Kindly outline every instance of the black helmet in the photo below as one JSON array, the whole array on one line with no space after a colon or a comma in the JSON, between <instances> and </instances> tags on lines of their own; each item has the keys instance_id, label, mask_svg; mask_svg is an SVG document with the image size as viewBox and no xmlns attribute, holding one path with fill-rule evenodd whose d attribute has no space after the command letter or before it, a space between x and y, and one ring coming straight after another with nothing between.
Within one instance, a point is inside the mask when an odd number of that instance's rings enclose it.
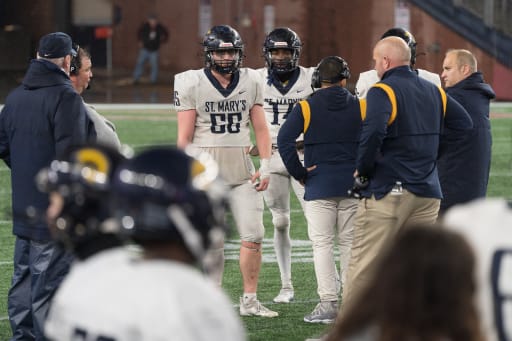
<instances>
[{"instance_id":1,"label":"black helmet","mask_svg":"<svg viewBox=\"0 0 512 341\"><path fill-rule=\"evenodd\" d=\"M218 177L218 166L209 154L198 152L195 157L173 147L153 147L128 160L118 168L113 180L112 190L116 198L114 204L117 216L126 235L143 246L149 243L174 241L182 244L196 260L200 261L209 246L224 236L225 231L224 216L228 192Z\"/></svg>"},{"instance_id":2,"label":"black helmet","mask_svg":"<svg viewBox=\"0 0 512 341\"><path fill-rule=\"evenodd\" d=\"M243 42L238 32L229 25L213 26L206 34L203 41L203 49L205 57L205 66L208 68L212 68L218 72L226 74L235 73L241 67L243 56ZM234 60L228 65L220 65L215 63L212 54L213 51L220 51L222 50L235 50L237 53Z\"/></svg>"},{"instance_id":3,"label":"black helmet","mask_svg":"<svg viewBox=\"0 0 512 341\"><path fill-rule=\"evenodd\" d=\"M411 51L411 61L410 59L411 66L414 66L416 61L416 46L417 44L415 39L413 35L408 31L402 28L398 27L396 28L392 28L387 31L382 35L381 39L391 36L394 36L402 38L405 41L409 47Z\"/></svg>"},{"instance_id":4,"label":"black helmet","mask_svg":"<svg viewBox=\"0 0 512 341\"><path fill-rule=\"evenodd\" d=\"M263 46L263 52L267 67L271 70L277 73L287 73L293 71L298 65L302 44L298 35L291 29L285 27L283 28L277 28L270 32L266 37ZM292 51L292 57L290 60L279 62L272 61L271 55L271 51L278 49L286 49Z\"/></svg>"},{"instance_id":5,"label":"black helmet","mask_svg":"<svg viewBox=\"0 0 512 341\"><path fill-rule=\"evenodd\" d=\"M55 221L53 237L67 248L76 251L93 239L101 235L116 235L117 229L111 218L113 217L109 208L110 202L110 191L111 179L117 166L125 160L124 156L115 149L97 144L86 144L71 147L66 151L61 159L52 161L49 167L43 169L37 174L36 182L40 191L48 193L57 192L63 198L63 206Z\"/></svg>"}]
</instances>

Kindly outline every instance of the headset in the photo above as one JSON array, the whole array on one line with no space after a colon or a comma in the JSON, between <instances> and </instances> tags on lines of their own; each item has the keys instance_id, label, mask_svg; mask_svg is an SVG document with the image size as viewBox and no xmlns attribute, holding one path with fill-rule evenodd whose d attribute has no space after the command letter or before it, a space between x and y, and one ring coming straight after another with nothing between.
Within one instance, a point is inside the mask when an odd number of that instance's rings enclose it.
<instances>
[{"instance_id":1,"label":"headset","mask_svg":"<svg viewBox=\"0 0 512 341\"><path fill-rule=\"evenodd\" d=\"M350 78L350 70L346 61L342 58L338 56L330 56L321 60L315 69L312 76L312 82L311 84L313 88L321 88L322 82L334 84L344 79ZM332 64L333 62L339 64L339 69L338 74L330 78L325 78L321 75L320 68L327 64L327 63Z\"/></svg>"},{"instance_id":2,"label":"headset","mask_svg":"<svg viewBox=\"0 0 512 341\"><path fill-rule=\"evenodd\" d=\"M70 75L78 75L79 71L81 67L81 57L79 52L80 48L80 46L78 44L74 43L73 46L73 48L76 52L76 56L72 56L70 64Z\"/></svg>"}]
</instances>

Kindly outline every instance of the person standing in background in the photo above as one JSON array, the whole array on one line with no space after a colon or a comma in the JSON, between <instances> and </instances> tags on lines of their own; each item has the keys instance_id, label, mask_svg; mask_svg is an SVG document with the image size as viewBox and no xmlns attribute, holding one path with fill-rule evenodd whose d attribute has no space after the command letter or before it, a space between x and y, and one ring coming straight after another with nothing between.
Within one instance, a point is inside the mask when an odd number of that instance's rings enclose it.
<instances>
[{"instance_id":1,"label":"person standing in background","mask_svg":"<svg viewBox=\"0 0 512 341\"><path fill-rule=\"evenodd\" d=\"M418 75L418 76L429 81L438 86L441 86L441 82L438 74L422 69L415 69L417 53L416 55L417 42L411 32L399 27L388 29L382 36L381 39L391 36L401 37L407 44L411 52L410 66ZM372 69L361 73L356 84L355 91L356 95L360 98L366 98L368 92L372 85L380 80L376 70Z\"/></svg>"},{"instance_id":2,"label":"person standing in background","mask_svg":"<svg viewBox=\"0 0 512 341\"><path fill-rule=\"evenodd\" d=\"M72 58L70 69L70 78L74 88L81 96L84 91L90 88L90 81L93 76L92 69L92 62L90 53L86 50L75 44L74 48L77 52L77 56ZM96 133L96 141L101 144L110 146L119 150L121 146L114 124L98 113L93 106L84 102L87 112L89 118L93 123Z\"/></svg>"},{"instance_id":3,"label":"person standing in background","mask_svg":"<svg viewBox=\"0 0 512 341\"><path fill-rule=\"evenodd\" d=\"M469 131L460 132L446 127L441 136L439 152L439 158L437 164L443 197L440 208L440 213L444 212L455 204L465 203L477 198L485 197L488 183L491 163L492 143L491 123L489 119L490 101L495 98L495 93L489 84L485 83L481 72L477 71L477 60L470 51L461 49L448 50L443 61L443 70L441 77L445 85L446 93L459 102L469 113L473 121L473 128Z\"/></svg>"},{"instance_id":4,"label":"person standing in background","mask_svg":"<svg viewBox=\"0 0 512 341\"><path fill-rule=\"evenodd\" d=\"M159 50L161 44L167 42L169 35L168 29L159 22L155 14L150 14L148 17L146 22L142 24L138 30L137 35L139 48L139 52L133 76L134 85L138 83L142 74L143 74L145 64L149 59L151 70L150 77L150 81L153 85L157 82L159 69Z\"/></svg>"},{"instance_id":5,"label":"person standing in background","mask_svg":"<svg viewBox=\"0 0 512 341\"><path fill-rule=\"evenodd\" d=\"M286 27L273 29L266 37L263 46L263 50L266 67L259 69L262 77L264 101L264 109L272 140L272 155L270 159L270 179L269 186L263 194L266 203L272 215L272 222L274 226L274 247L281 278L281 289L279 294L272 300L277 303L290 303L294 298L294 290L292 282L291 265L290 210L290 187L292 188L302 208L304 209L304 187L287 172L277 148L277 136L279 131L295 104L299 101L307 98L314 91L311 87L311 79L314 69L299 66L299 61L302 45L300 38L294 31ZM299 141L296 150L302 161L304 157L303 148L303 142Z\"/></svg>"},{"instance_id":6,"label":"person standing in background","mask_svg":"<svg viewBox=\"0 0 512 341\"><path fill-rule=\"evenodd\" d=\"M40 38L36 59L32 60L21 85L10 93L0 115L0 156L11 170L12 196L13 233L16 237L14 249L14 270L10 289L8 295L8 313L13 335L11 340L45 340L43 327L50 301L63 278L67 274L73 256L61 248L53 241L46 221L38 218L46 209L49 203L47 194L38 191L35 181L36 174L53 160L61 157L69 146L82 143L95 137L94 127L88 117L82 99L73 87L69 77L71 58L77 53L72 47L71 37L63 32L54 32Z\"/></svg>"}]
</instances>

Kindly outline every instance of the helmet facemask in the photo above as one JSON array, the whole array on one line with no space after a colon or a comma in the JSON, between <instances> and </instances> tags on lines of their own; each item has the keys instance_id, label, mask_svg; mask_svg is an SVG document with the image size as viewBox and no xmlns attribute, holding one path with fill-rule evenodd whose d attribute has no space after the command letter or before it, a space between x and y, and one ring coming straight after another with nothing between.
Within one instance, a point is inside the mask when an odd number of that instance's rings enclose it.
<instances>
[{"instance_id":1,"label":"helmet facemask","mask_svg":"<svg viewBox=\"0 0 512 341\"><path fill-rule=\"evenodd\" d=\"M232 74L238 71L241 66L243 57L241 50L237 49L218 49L220 50L205 51L206 67L214 70L222 74ZM223 54L228 51L232 54L229 59L224 59L224 57L220 60L216 60L213 53L218 53Z\"/></svg>"},{"instance_id":2,"label":"helmet facemask","mask_svg":"<svg viewBox=\"0 0 512 341\"><path fill-rule=\"evenodd\" d=\"M268 68L272 71L278 74L289 73L296 69L298 65L299 56L300 52L299 49L284 49L291 52L291 58L285 58L281 59L276 56L272 56L272 52L280 49L278 48L275 49L270 49L266 52L265 57L266 63Z\"/></svg>"}]
</instances>

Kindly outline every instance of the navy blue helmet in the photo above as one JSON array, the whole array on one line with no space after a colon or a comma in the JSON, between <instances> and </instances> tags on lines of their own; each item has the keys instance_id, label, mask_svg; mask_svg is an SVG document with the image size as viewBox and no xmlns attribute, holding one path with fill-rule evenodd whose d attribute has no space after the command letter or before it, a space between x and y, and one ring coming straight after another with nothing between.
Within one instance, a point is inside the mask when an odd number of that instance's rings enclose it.
<instances>
[{"instance_id":1,"label":"navy blue helmet","mask_svg":"<svg viewBox=\"0 0 512 341\"><path fill-rule=\"evenodd\" d=\"M277 28L270 32L266 37L263 46L263 52L267 67L274 72L278 73L287 73L292 71L297 68L302 46L299 36L291 29L284 27L282 28ZM293 53L291 59L282 61L271 60L271 52L277 49L284 49L289 50Z\"/></svg>"},{"instance_id":2,"label":"navy blue helmet","mask_svg":"<svg viewBox=\"0 0 512 341\"><path fill-rule=\"evenodd\" d=\"M244 47L243 42L239 34L235 29L228 25L219 25L211 28L206 34L203 41L203 49L205 57L205 67L213 69L220 73L227 74L231 74L237 72L242 65L243 55L243 49ZM215 51L233 51L235 52L233 60L229 62L217 63L214 59L212 53Z\"/></svg>"},{"instance_id":3,"label":"navy blue helmet","mask_svg":"<svg viewBox=\"0 0 512 341\"><path fill-rule=\"evenodd\" d=\"M387 31L382 35L381 39L391 36L394 36L402 38L407 44L409 47L411 51L411 58L410 62L411 66L414 66L416 61L416 48L417 44L415 39L413 35L408 31L402 28L398 27L396 28L392 28Z\"/></svg>"}]
</instances>

